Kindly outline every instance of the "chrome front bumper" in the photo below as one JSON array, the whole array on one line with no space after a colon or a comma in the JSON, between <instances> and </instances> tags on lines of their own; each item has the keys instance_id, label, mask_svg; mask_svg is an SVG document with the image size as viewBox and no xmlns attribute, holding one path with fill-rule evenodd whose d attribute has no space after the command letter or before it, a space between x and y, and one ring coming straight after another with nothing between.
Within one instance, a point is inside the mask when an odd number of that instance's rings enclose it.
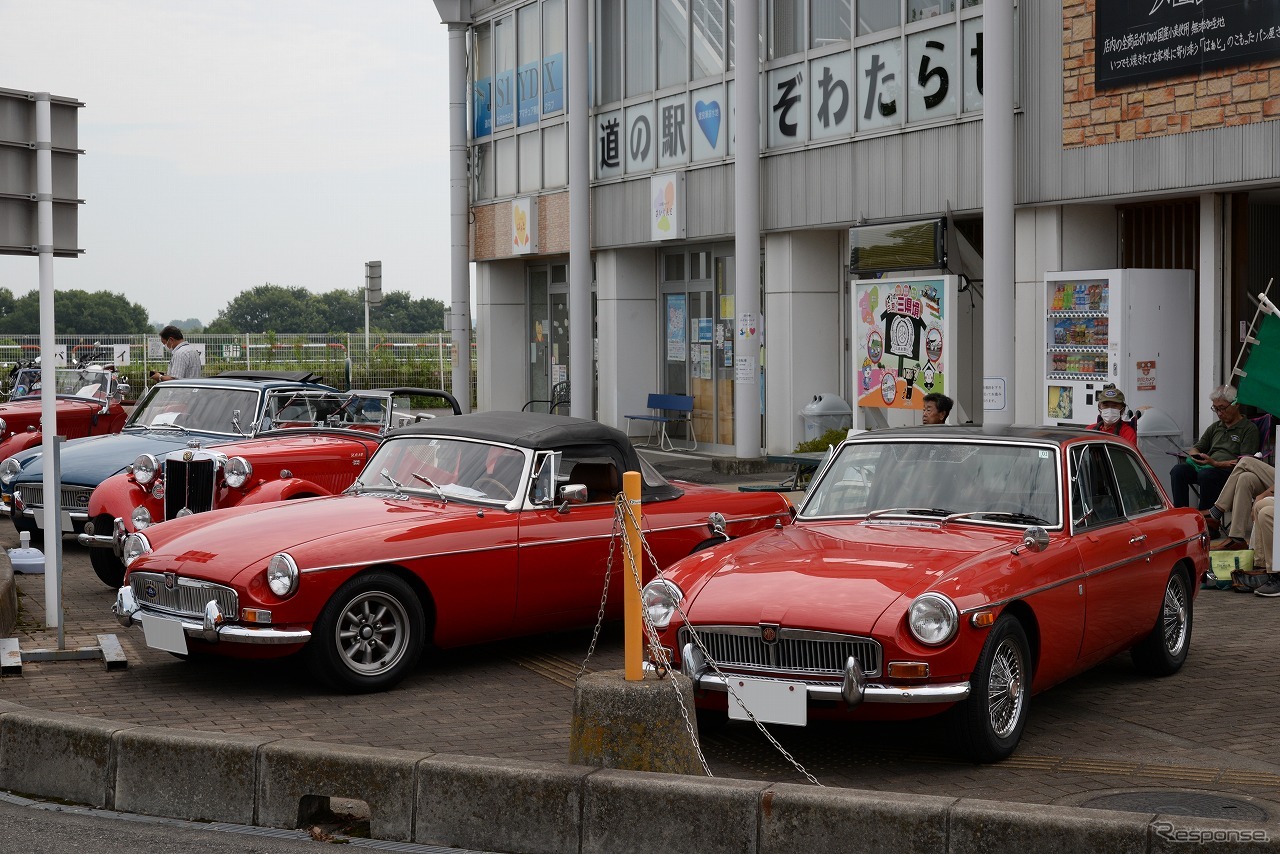
<instances>
[{"instance_id":1,"label":"chrome front bumper","mask_svg":"<svg viewBox=\"0 0 1280 854\"><path fill-rule=\"evenodd\" d=\"M911 686L889 686L867 682L857 659L851 656L847 661L841 683L805 683L808 700L843 701L850 709L863 703L910 704L928 704L951 703L966 699L970 693L969 681L964 682ZM681 671L692 680L694 690L706 690L727 693L729 689L726 683L733 675L727 677L716 672L693 644L686 644L681 655ZM754 676L750 678L771 678Z\"/></svg>"},{"instance_id":2,"label":"chrome front bumper","mask_svg":"<svg viewBox=\"0 0 1280 854\"><path fill-rule=\"evenodd\" d=\"M127 628L132 627L148 616L176 620L180 623L187 637L212 643L222 642L264 645L281 645L306 643L310 638L312 633L307 630L286 630L227 624L225 616L214 601L207 602L202 621L148 609L139 604L129 586L119 588L112 610L120 624Z\"/></svg>"},{"instance_id":3,"label":"chrome front bumper","mask_svg":"<svg viewBox=\"0 0 1280 854\"><path fill-rule=\"evenodd\" d=\"M123 520L118 517L114 519L112 533L107 535L97 533L92 521L87 521L84 532L77 535L76 539L81 545L91 548L112 548L117 557L122 556L122 547L123 541L128 532L125 528Z\"/></svg>"}]
</instances>

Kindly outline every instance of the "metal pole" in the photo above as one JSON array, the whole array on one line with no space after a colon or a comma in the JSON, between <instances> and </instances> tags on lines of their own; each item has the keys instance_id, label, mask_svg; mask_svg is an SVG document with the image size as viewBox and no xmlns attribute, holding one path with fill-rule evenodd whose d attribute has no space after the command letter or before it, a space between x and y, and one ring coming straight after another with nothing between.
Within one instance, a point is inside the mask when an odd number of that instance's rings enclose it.
<instances>
[{"instance_id":1,"label":"metal pole","mask_svg":"<svg viewBox=\"0 0 1280 854\"><path fill-rule=\"evenodd\" d=\"M449 45L450 231L451 298L450 323L452 351L452 391L464 413L471 412L471 343L469 229L467 101L467 37L470 21L447 21Z\"/></svg>"},{"instance_id":2,"label":"metal pole","mask_svg":"<svg viewBox=\"0 0 1280 854\"><path fill-rule=\"evenodd\" d=\"M639 472L629 471L623 473L623 490L628 512L624 516L624 522L627 574L624 584L624 681L639 681L643 679L643 644L642 603L640 586L643 582L643 565L640 530L642 526L641 491L641 481Z\"/></svg>"},{"instance_id":3,"label":"metal pole","mask_svg":"<svg viewBox=\"0 0 1280 854\"><path fill-rule=\"evenodd\" d=\"M41 364L41 401L43 476L43 519L46 536L45 562L46 628L59 628L59 646L62 646L61 572L62 568L61 501L58 473L57 447L54 297L53 258L54 254L51 109L49 92L36 93L36 141L40 340Z\"/></svg>"},{"instance_id":4,"label":"metal pole","mask_svg":"<svg viewBox=\"0 0 1280 854\"><path fill-rule=\"evenodd\" d=\"M735 200L735 316L734 357L734 454L741 459L759 459L761 450L761 416L759 399L760 302L759 129L759 12L756 2L738 2L736 6L735 54L736 58L736 147L734 180Z\"/></svg>"},{"instance_id":5,"label":"metal pole","mask_svg":"<svg viewBox=\"0 0 1280 854\"><path fill-rule=\"evenodd\" d=\"M588 112L588 0L569 0L567 33L569 124L568 128L569 182L569 347L570 415L582 418L594 418L593 319L591 305L592 268L589 212L590 182L590 126Z\"/></svg>"},{"instance_id":6,"label":"metal pole","mask_svg":"<svg viewBox=\"0 0 1280 854\"><path fill-rule=\"evenodd\" d=\"M1015 148L1013 78L1014 33L1012 0L989 0L984 4L983 181L984 252L985 289L983 303L983 420L985 424L1012 424L1015 419L1015 266L1014 208L1015 204Z\"/></svg>"}]
</instances>

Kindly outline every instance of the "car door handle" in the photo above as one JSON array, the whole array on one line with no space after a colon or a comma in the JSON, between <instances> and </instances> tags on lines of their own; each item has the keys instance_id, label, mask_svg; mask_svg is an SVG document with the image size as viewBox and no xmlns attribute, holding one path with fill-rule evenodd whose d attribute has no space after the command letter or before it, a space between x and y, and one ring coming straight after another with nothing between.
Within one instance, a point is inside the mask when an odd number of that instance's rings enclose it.
<instances>
[{"instance_id":1,"label":"car door handle","mask_svg":"<svg viewBox=\"0 0 1280 854\"><path fill-rule=\"evenodd\" d=\"M1143 542L1147 539L1147 535L1139 535L1134 537L1129 540L1129 545L1135 545L1139 544Z\"/></svg>"}]
</instances>

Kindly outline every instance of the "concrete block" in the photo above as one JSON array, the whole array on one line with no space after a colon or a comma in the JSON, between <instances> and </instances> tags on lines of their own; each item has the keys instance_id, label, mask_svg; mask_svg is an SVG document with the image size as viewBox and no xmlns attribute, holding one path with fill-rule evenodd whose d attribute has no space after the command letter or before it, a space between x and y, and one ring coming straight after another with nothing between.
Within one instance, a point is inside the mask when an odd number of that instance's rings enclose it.
<instances>
[{"instance_id":1,"label":"concrete block","mask_svg":"<svg viewBox=\"0 0 1280 854\"><path fill-rule=\"evenodd\" d=\"M418 765L417 805L413 839L416 843L478 850L519 852L523 854L578 854L581 832L583 780L596 769L532 762L443 755L436 755Z\"/></svg>"},{"instance_id":2,"label":"concrete block","mask_svg":"<svg viewBox=\"0 0 1280 854\"><path fill-rule=\"evenodd\" d=\"M676 693L683 697L685 710L692 716L694 708L691 681L682 674L674 672L661 680L650 672L640 681L625 681L624 671L605 671L584 675L575 685L573 713L571 723L569 760L571 764L620 769L701 775L703 771Z\"/></svg>"},{"instance_id":3,"label":"concrete block","mask_svg":"<svg viewBox=\"0 0 1280 854\"><path fill-rule=\"evenodd\" d=\"M113 736L132 727L128 724L31 709L5 710L0 719L0 789L37 797L59 799L101 808L110 806L113 775Z\"/></svg>"},{"instance_id":4,"label":"concrete block","mask_svg":"<svg viewBox=\"0 0 1280 854\"><path fill-rule=\"evenodd\" d=\"M780 854L794 852L810 854L844 854L850 851L893 854L906 851L945 851L947 846L948 812L957 801L952 798L819 787L794 784L775 784L761 796L759 854Z\"/></svg>"},{"instance_id":5,"label":"concrete block","mask_svg":"<svg viewBox=\"0 0 1280 854\"><path fill-rule=\"evenodd\" d=\"M1146 854L1148 826L1152 816L1148 814L1048 805L1041 805L966 799L958 801L950 810L950 839L949 854L1025 854L1028 850L1041 854L1075 854L1082 851L1105 851L1111 854Z\"/></svg>"},{"instance_id":6,"label":"concrete block","mask_svg":"<svg viewBox=\"0 0 1280 854\"><path fill-rule=\"evenodd\" d=\"M191 820L219 821L254 824L255 776L258 752L261 747L278 739L237 736L220 733L138 727L118 734L113 742L117 759L114 806L117 810Z\"/></svg>"},{"instance_id":7,"label":"concrete block","mask_svg":"<svg viewBox=\"0 0 1280 854\"><path fill-rule=\"evenodd\" d=\"M327 809L330 797L363 800L369 807L370 833L377 839L412 842L415 774L417 763L432 754L368 747L318 743L302 740L282 740L263 745L258 756L257 795L258 823L264 826L291 829L306 827L317 812Z\"/></svg>"},{"instance_id":8,"label":"concrete block","mask_svg":"<svg viewBox=\"0 0 1280 854\"><path fill-rule=\"evenodd\" d=\"M621 850L633 854L670 854L679 850L706 854L754 854L758 844L758 820L761 797L771 784L767 782L608 770L602 770L585 778L581 854L615 854Z\"/></svg>"}]
</instances>

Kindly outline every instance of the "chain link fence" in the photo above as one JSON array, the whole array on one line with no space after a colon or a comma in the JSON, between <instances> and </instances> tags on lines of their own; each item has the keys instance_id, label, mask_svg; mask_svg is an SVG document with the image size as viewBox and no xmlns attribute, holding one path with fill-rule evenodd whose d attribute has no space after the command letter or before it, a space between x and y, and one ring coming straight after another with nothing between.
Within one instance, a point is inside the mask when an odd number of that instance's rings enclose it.
<instances>
[{"instance_id":1,"label":"chain link fence","mask_svg":"<svg viewBox=\"0 0 1280 854\"><path fill-rule=\"evenodd\" d=\"M452 387L453 350L451 334L444 332L416 334L376 334L366 339L363 333L335 334L296 334L188 335L185 340L203 349L205 377L232 370L310 371L324 377L324 382L342 389L404 386L442 389L475 406L475 349L470 349L472 387L460 395ZM169 355L156 334L145 335L55 336L55 355L59 364L112 363L130 385L135 399L147 389L148 370L166 367ZM6 376L14 364L41 356L38 335L0 338L0 361Z\"/></svg>"}]
</instances>

